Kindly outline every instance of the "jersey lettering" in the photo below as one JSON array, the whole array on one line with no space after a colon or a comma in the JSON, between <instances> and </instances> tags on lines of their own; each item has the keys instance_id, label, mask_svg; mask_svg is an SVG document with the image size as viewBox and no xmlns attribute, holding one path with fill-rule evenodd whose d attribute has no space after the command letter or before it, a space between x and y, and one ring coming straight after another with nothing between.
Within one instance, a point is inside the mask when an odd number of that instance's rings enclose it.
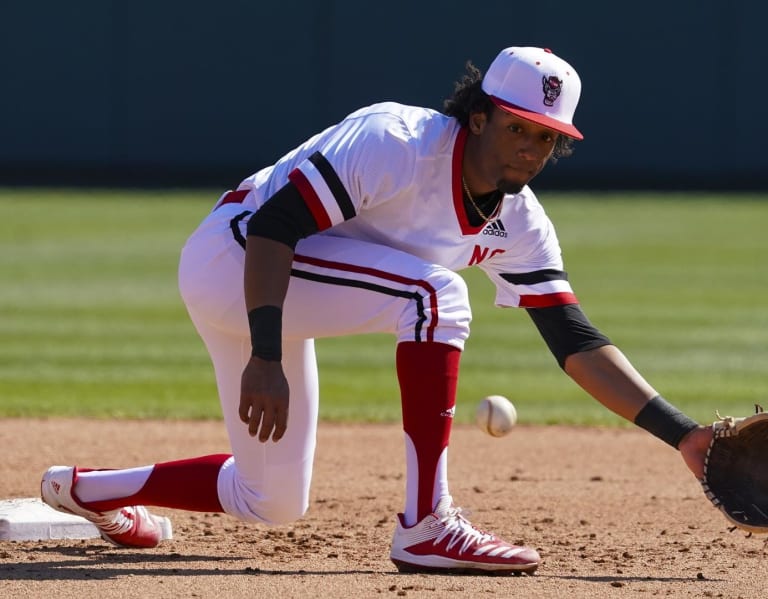
<instances>
[{"instance_id":1,"label":"jersey lettering","mask_svg":"<svg viewBox=\"0 0 768 599\"><path fill-rule=\"evenodd\" d=\"M467 266L470 266L481 263L488 258L492 258L497 255L505 252L506 250L497 248L498 249L491 250L487 247L482 247L478 245L475 245L473 251L472 256Z\"/></svg>"}]
</instances>

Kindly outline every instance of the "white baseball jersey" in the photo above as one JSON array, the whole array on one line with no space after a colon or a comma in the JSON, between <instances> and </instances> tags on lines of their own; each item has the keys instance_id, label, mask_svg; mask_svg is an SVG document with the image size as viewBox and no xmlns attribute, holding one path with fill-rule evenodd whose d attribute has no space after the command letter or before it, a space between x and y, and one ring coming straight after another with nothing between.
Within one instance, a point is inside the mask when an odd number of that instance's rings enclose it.
<instances>
[{"instance_id":1,"label":"white baseball jersey","mask_svg":"<svg viewBox=\"0 0 768 599\"><path fill-rule=\"evenodd\" d=\"M297 186L314 217L321 234L359 239L402 250L424 260L457 271L475 264L484 270L496 286L496 304L502 306L541 307L577 302L564 273L560 248L553 226L531 189L527 186L518 194L505 196L493 220L484 226L474 227L468 222L463 202L461 170L467 132L456 120L433 110L387 102L363 108L310 139L276 163L243 181L238 189L250 191L243 206L255 210L289 180Z\"/></svg>"}]
</instances>

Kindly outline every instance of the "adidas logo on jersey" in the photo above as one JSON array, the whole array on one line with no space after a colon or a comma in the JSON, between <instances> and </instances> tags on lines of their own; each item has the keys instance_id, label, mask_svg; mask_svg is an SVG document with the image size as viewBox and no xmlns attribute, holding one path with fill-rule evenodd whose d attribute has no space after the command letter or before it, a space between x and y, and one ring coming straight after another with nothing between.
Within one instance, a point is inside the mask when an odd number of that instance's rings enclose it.
<instances>
[{"instance_id":1,"label":"adidas logo on jersey","mask_svg":"<svg viewBox=\"0 0 768 599\"><path fill-rule=\"evenodd\" d=\"M500 220L494 220L485 227L482 232L483 235L493 236L502 238L506 238L508 235L505 228L503 224Z\"/></svg>"}]
</instances>

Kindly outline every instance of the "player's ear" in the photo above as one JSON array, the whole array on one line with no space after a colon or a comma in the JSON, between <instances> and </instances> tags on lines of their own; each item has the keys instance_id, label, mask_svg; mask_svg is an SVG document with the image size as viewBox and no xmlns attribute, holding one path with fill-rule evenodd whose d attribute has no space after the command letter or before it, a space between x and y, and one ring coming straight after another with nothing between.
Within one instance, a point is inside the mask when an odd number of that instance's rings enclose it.
<instances>
[{"instance_id":1,"label":"player's ear","mask_svg":"<svg viewBox=\"0 0 768 599\"><path fill-rule=\"evenodd\" d=\"M475 112L470 114L469 121L468 125L471 132L477 135L481 134L485 127L487 120L487 115L483 112Z\"/></svg>"}]
</instances>

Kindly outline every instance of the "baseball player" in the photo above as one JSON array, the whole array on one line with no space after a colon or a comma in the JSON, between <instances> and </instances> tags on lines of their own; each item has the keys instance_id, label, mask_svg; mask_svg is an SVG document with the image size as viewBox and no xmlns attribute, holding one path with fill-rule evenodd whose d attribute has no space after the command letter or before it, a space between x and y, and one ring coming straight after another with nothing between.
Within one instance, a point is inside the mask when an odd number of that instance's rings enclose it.
<instances>
[{"instance_id":1,"label":"baseball player","mask_svg":"<svg viewBox=\"0 0 768 599\"><path fill-rule=\"evenodd\" d=\"M565 272L556 232L528 183L551 161L571 154L573 141L583 137L572 121L582 85L575 69L547 49L512 46L501 51L483 76L471 63L441 112L389 102L364 107L313 137L223 195L184 246L179 267L180 290L190 316L211 357L232 452L121 470L96 470L54 465L42 477L42 497L52 507L84 516L97 525L105 539L124 547L154 547L160 540L159 524L143 505L229 514L245 521L275 525L295 521L307 510L315 444L319 398L314 338L386 331L394 336L405 438L406 477L404 510L396 519L390 557L400 571L534 573L541 559L534 549L509 543L472 525L452 500L447 477L447 455L461 354L470 329L471 314L465 282L455 271L476 265L495 284L497 306L525 308L563 370L602 404L677 448L692 472L700 478L711 433L667 403L583 313Z\"/></svg>"}]
</instances>

